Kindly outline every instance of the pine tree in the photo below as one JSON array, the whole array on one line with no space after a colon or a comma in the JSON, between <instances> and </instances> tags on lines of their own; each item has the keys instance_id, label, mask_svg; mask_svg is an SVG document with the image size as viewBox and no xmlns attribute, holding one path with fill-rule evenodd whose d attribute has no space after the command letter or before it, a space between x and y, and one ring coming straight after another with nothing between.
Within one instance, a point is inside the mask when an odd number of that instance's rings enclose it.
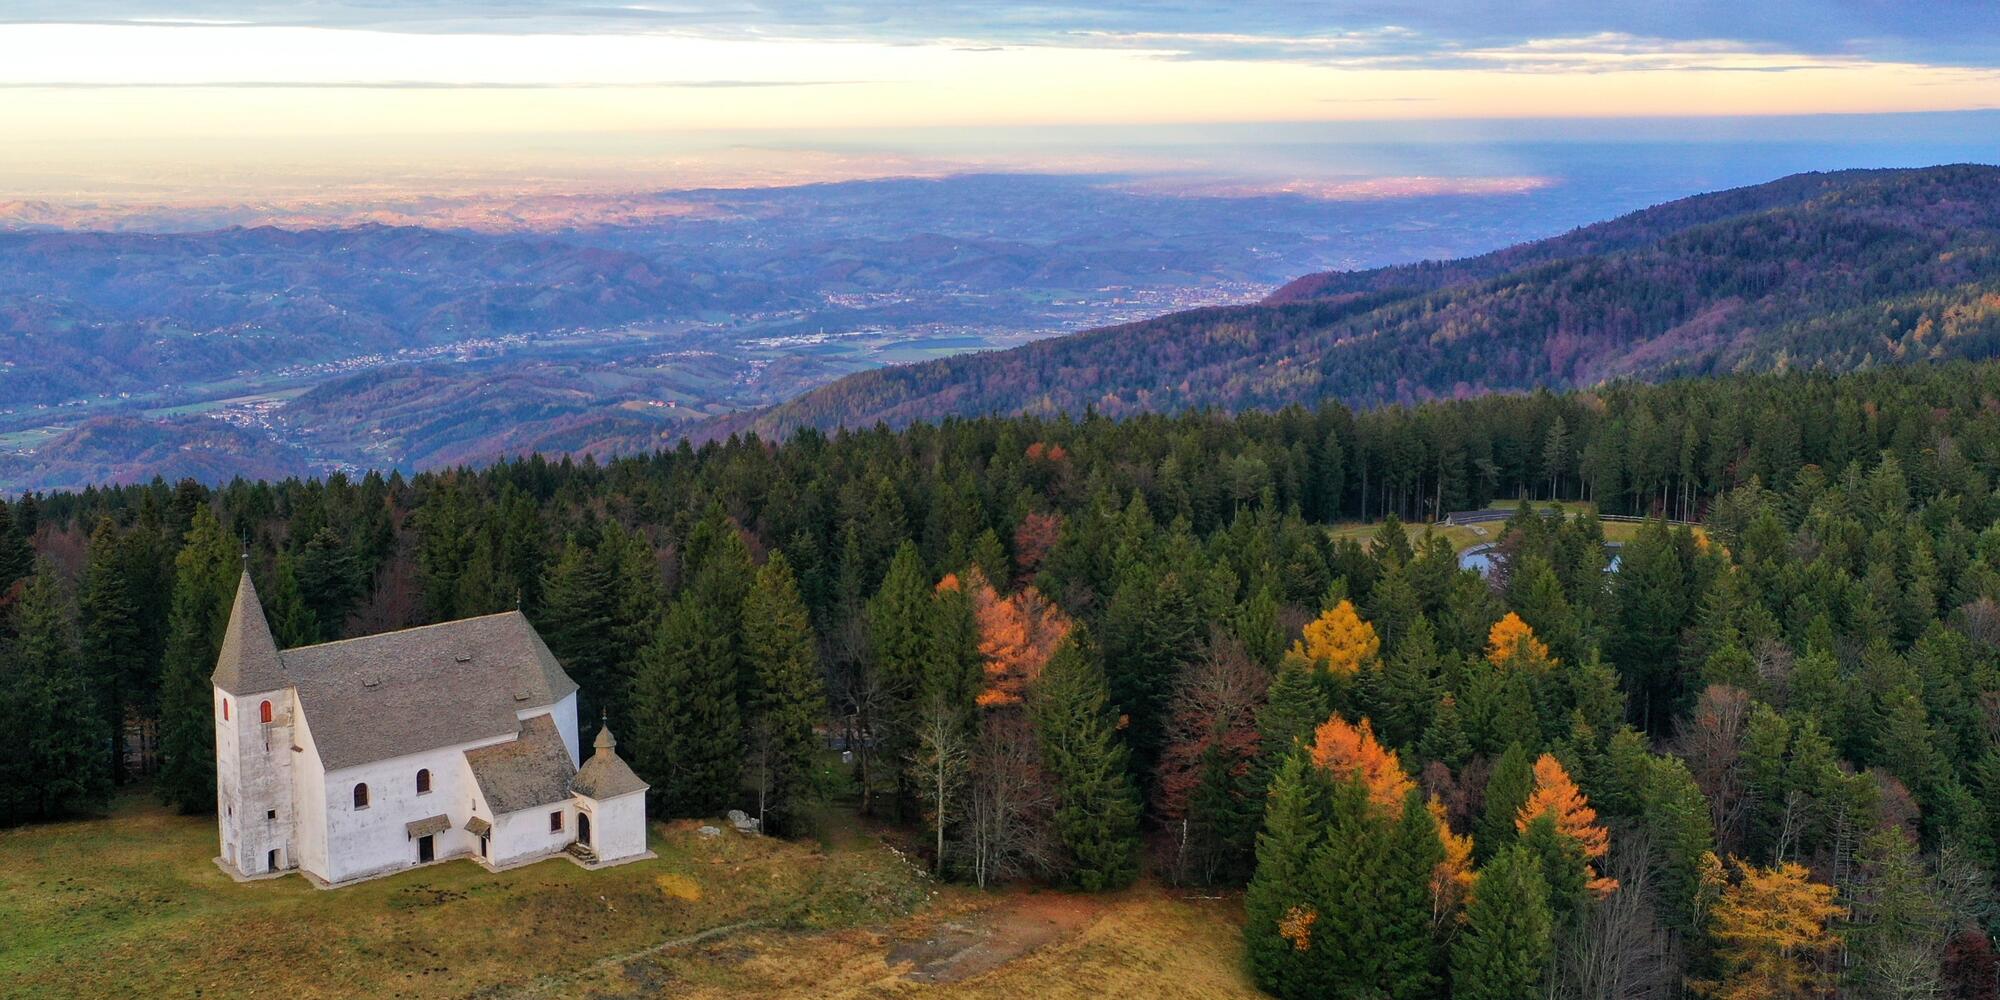
<instances>
[{"instance_id":1,"label":"pine tree","mask_svg":"<svg viewBox=\"0 0 2000 1000\"><path fill-rule=\"evenodd\" d=\"M3 497L0 497L0 592L6 591L17 580L30 574L33 570L34 555L27 536L15 514Z\"/></svg>"},{"instance_id":2,"label":"pine tree","mask_svg":"<svg viewBox=\"0 0 2000 1000\"><path fill-rule=\"evenodd\" d=\"M1463 727L1456 699L1451 694L1445 694L1439 701L1430 723L1427 727L1417 749L1418 758L1429 761L1437 761L1455 769L1462 766L1472 755L1472 744Z\"/></svg>"},{"instance_id":3,"label":"pine tree","mask_svg":"<svg viewBox=\"0 0 2000 1000\"><path fill-rule=\"evenodd\" d=\"M1498 853L1484 868L1466 913L1465 923L1452 947L1452 995L1455 1000L1538 1000L1542 995L1541 984L1552 947L1552 921L1547 901L1548 889L1537 858L1525 845L1513 845Z\"/></svg>"},{"instance_id":4,"label":"pine tree","mask_svg":"<svg viewBox=\"0 0 2000 1000\"><path fill-rule=\"evenodd\" d=\"M810 621L785 554L775 551L758 573L743 608L743 654L756 666L759 678L748 729L753 734L752 765L759 772L753 776L759 795L759 814L764 830L788 830L811 789L811 775L819 744L813 727L825 715L826 697Z\"/></svg>"},{"instance_id":5,"label":"pine tree","mask_svg":"<svg viewBox=\"0 0 2000 1000\"><path fill-rule=\"evenodd\" d=\"M185 543L175 561L176 570L161 691L161 766L155 786L163 801L189 815L215 808L214 690L211 680L241 565L238 551L210 508L205 504L195 509Z\"/></svg>"},{"instance_id":6,"label":"pine tree","mask_svg":"<svg viewBox=\"0 0 2000 1000\"><path fill-rule=\"evenodd\" d=\"M635 768L651 785L657 808L664 816L708 816L725 809L734 797L741 758L741 736L736 687L738 650L729 617L714 602L714 595L697 585L669 606L656 636L639 658L633 703Z\"/></svg>"},{"instance_id":7,"label":"pine tree","mask_svg":"<svg viewBox=\"0 0 2000 1000\"><path fill-rule=\"evenodd\" d=\"M1034 693L1032 706L1037 735L1056 801L1052 829L1063 853L1066 881L1089 892L1122 887L1137 877L1139 801L1128 776L1126 750L1119 740L1101 668L1080 634L1073 634L1047 665Z\"/></svg>"},{"instance_id":8,"label":"pine tree","mask_svg":"<svg viewBox=\"0 0 2000 1000\"><path fill-rule=\"evenodd\" d=\"M344 622L367 589L366 570L356 552L330 527L322 527L309 538L299 552L297 568L299 589L318 626L321 640L339 638L344 632Z\"/></svg>"}]
</instances>

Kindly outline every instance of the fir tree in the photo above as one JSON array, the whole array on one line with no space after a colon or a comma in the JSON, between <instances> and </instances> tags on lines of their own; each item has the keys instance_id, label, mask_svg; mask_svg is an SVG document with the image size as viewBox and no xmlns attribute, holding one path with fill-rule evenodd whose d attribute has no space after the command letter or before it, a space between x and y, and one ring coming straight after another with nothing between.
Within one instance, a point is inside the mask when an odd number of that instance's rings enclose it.
<instances>
[{"instance_id":1,"label":"fir tree","mask_svg":"<svg viewBox=\"0 0 2000 1000\"><path fill-rule=\"evenodd\" d=\"M110 771L105 748L112 740L81 659L73 608L51 565L44 559L26 583L7 621L14 638L0 649L7 664L0 676L0 759L0 824L57 817L99 807L108 795Z\"/></svg>"},{"instance_id":2,"label":"fir tree","mask_svg":"<svg viewBox=\"0 0 2000 1000\"><path fill-rule=\"evenodd\" d=\"M749 729L753 735L752 764L764 829L788 829L811 788L811 773L819 745L813 727L825 714L826 697L809 619L790 567L782 552L775 552L758 572L743 609L743 654L757 667L759 679Z\"/></svg>"},{"instance_id":3,"label":"fir tree","mask_svg":"<svg viewBox=\"0 0 2000 1000\"><path fill-rule=\"evenodd\" d=\"M207 504L195 509L185 543L175 561L176 571L161 692L161 766L155 788L163 800L187 815L212 810L215 804L214 691L211 679L242 564L235 546Z\"/></svg>"},{"instance_id":4,"label":"fir tree","mask_svg":"<svg viewBox=\"0 0 2000 1000\"><path fill-rule=\"evenodd\" d=\"M1138 799L1130 781L1125 748L1119 740L1101 668L1080 634L1074 632L1050 661L1035 689L1032 705L1037 736L1054 795L1053 833L1061 847L1066 880L1084 891L1098 891L1126 886L1138 875Z\"/></svg>"},{"instance_id":5,"label":"fir tree","mask_svg":"<svg viewBox=\"0 0 2000 1000\"><path fill-rule=\"evenodd\" d=\"M109 739L107 768L115 781L125 777L126 715L145 706L144 692L149 686L149 664L141 625L129 580L122 570L120 557L123 541L108 517L100 519L92 534L79 595L78 632L81 638L81 652Z\"/></svg>"},{"instance_id":6,"label":"fir tree","mask_svg":"<svg viewBox=\"0 0 2000 1000\"><path fill-rule=\"evenodd\" d=\"M1538 1000L1542 995L1541 983L1552 949L1552 923L1547 901L1548 889L1537 858L1525 845L1515 845L1500 852L1482 870L1479 883L1468 907L1464 925L1452 947L1452 995L1455 1000Z\"/></svg>"},{"instance_id":7,"label":"fir tree","mask_svg":"<svg viewBox=\"0 0 2000 1000\"><path fill-rule=\"evenodd\" d=\"M915 780L906 767L915 749L917 707L930 650L929 626L931 622L932 588L927 584L922 562L914 543L906 543L897 550L879 590L867 605L868 666L882 695L880 717L871 720L882 755L896 764L898 810L906 810L915 793Z\"/></svg>"},{"instance_id":8,"label":"fir tree","mask_svg":"<svg viewBox=\"0 0 2000 1000\"><path fill-rule=\"evenodd\" d=\"M1497 759L1485 789L1483 812L1475 827L1474 842L1482 859L1490 859L1497 856L1501 849L1515 840L1518 832L1516 821L1521 808L1527 804L1534 791L1533 763L1526 749L1517 743L1510 744Z\"/></svg>"},{"instance_id":9,"label":"fir tree","mask_svg":"<svg viewBox=\"0 0 2000 1000\"><path fill-rule=\"evenodd\" d=\"M1309 957L1319 912L1306 888L1306 876L1324 830L1327 777L1313 764L1303 747L1286 754L1271 785L1262 832L1257 836L1256 869L1245 895L1245 941L1253 978L1259 987L1284 999L1317 995Z\"/></svg>"},{"instance_id":10,"label":"fir tree","mask_svg":"<svg viewBox=\"0 0 2000 1000\"><path fill-rule=\"evenodd\" d=\"M289 552L280 552L271 584L267 593L261 593L267 618L276 644L282 649L311 645L320 641L318 620L303 598L297 575L296 561Z\"/></svg>"},{"instance_id":11,"label":"fir tree","mask_svg":"<svg viewBox=\"0 0 2000 1000\"><path fill-rule=\"evenodd\" d=\"M658 811L667 816L709 816L726 808L734 796L741 757L740 721L736 688L738 650L730 619L714 602L712 594L697 586L669 607L655 638L639 658L633 705L636 770L651 784Z\"/></svg>"}]
</instances>

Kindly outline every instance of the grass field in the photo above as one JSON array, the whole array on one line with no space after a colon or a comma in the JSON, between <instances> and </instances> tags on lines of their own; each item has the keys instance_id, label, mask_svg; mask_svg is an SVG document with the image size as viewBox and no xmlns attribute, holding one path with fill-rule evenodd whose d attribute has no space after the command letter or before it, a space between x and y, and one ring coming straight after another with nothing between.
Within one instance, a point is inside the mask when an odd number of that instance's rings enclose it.
<instances>
[{"instance_id":1,"label":"grass field","mask_svg":"<svg viewBox=\"0 0 2000 1000\"><path fill-rule=\"evenodd\" d=\"M292 877L238 884L217 870L212 819L176 816L137 796L126 796L107 818L0 831L0 997L135 996L405 997L868 996L1076 997L1127 994L1186 997L1255 996L1243 973L1235 901L1184 900L1149 885L1103 898L1024 890L990 893L933 884L872 831L845 817L827 824L827 843L796 843L735 835L702 839L689 821L655 826L651 843L659 858L593 873L558 859L496 874L457 860L329 892Z\"/></svg>"},{"instance_id":2,"label":"grass field","mask_svg":"<svg viewBox=\"0 0 2000 1000\"><path fill-rule=\"evenodd\" d=\"M1504 520L1468 525L1435 525L1423 523L1405 522L1405 529L1413 545L1421 538L1426 530L1433 530L1446 539L1456 551L1462 551L1476 544L1497 541L1504 530ZM1365 544L1375 536L1381 522L1346 522L1333 525L1329 530L1335 540L1350 538ZM1620 521L1607 521L1602 523L1603 534L1607 543L1624 543L1636 537L1642 525L1636 522ZM1595 505L1580 501L1563 501L1559 505L1568 517L1593 510ZM1489 506L1496 509L1512 509L1520 506L1517 500L1495 500ZM1699 525L1692 528L1698 537L1705 537L1705 532ZM1549 505L1545 502L1536 502L1537 509L1544 509Z\"/></svg>"}]
</instances>

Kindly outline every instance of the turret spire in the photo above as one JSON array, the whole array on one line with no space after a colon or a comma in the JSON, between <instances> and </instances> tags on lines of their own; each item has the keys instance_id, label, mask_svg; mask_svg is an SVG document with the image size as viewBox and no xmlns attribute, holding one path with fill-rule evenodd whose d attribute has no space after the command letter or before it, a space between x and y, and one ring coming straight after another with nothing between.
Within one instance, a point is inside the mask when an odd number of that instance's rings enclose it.
<instances>
[{"instance_id":1,"label":"turret spire","mask_svg":"<svg viewBox=\"0 0 2000 1000\"><path fill-rule=\"evenodd\" d=\"M288 685L271 631L246 563L243 570L212 678L215 685L230 693L241 694L281 689Z\"/></svg>"}]
</instances>

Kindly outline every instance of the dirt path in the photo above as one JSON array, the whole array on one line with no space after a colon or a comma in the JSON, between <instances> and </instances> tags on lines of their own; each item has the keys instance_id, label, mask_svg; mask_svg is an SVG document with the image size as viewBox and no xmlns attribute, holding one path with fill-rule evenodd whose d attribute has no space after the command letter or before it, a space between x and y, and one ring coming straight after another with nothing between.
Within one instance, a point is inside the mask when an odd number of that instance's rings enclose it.
<instances>
[{"instance_id":1,"label":"dirt path","mask_svg":"<svg viewBox=\"0 0 2000 1000\"><path fill-rule=\"evenodd\" d=\"M952 983L983 974L1083 930L1105 910L1105 904L1096 898L1048 893L1023 893L1008 896L992 907L938 924L927 937L899 941L890 947L884 959L891 968L907 964L911 967L902 976L912 981L926 983Z\"/></svg>"}]
</instances>

